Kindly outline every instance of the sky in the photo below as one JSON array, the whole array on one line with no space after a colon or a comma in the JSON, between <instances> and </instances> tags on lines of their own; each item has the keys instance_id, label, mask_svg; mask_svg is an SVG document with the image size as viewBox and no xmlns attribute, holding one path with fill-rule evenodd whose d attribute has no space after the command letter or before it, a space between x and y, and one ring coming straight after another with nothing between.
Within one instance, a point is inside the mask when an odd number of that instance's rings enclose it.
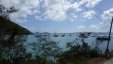
<instances>
[{"instance_id":1,"label":"sky","mask_svg":"<svg viewBox=\"0 0 113 64\"><path fill-rule=\"evenodd\" d=\"M61 33L80 32L108 32L109 30L110 23L112 19L113 13L113 0L0 0L0 4L5 6L7 8L14 7L18 9L19 11L16 12L9 15L10 19L14 22L26 28L32 32L48 32L52 33L56 32Z\"/></svg>"}]
</instances>

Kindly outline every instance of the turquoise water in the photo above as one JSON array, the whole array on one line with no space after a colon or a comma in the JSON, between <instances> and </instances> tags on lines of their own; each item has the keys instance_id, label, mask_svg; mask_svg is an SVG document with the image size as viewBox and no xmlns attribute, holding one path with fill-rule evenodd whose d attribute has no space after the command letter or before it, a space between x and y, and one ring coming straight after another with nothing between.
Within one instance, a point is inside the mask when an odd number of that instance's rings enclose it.
<instances>
[{"instance_id":1,"label":"turquoise water","mask_svg":"<svg viewBox=\"0 0 113 64\"><path fill-rule=\"evenodd\" d=\"M51 40L56 42L59 42L59 44L58 44L60 48L62 48L63 51L67 50L66 46L67 42L73 42L73 41L76 41L79 42L79 44L82 44L82 42L81 42L81 38L78 36L78 34L72 34L70 37L69 34L65 34L65 36L62 37L61 34L58 34L59 36L58 37L54 37L54 34L51 34L45 38L49 38ZM91 48L94 48L97 44L99 49L103 52L106 50L106 47L107 47L107 41L98 41L96 40L97 37L96 36L95 37L92 37L92 36L88 36L88 38L85 38L85 42L88 43L89 46L91 46ZM33 42L37 42L38 43L37 41L37 38L35 37L35 35L30 35L28 36L26 43L33 43ZM109 44L109 50L113 50L113 38L111 37L110 44ZM103 36L103 35L98 35L98 36ZM30 45L28 47L30 49ZM105 36L105 35L104 35Z\"/></svg>"}]
</instances>

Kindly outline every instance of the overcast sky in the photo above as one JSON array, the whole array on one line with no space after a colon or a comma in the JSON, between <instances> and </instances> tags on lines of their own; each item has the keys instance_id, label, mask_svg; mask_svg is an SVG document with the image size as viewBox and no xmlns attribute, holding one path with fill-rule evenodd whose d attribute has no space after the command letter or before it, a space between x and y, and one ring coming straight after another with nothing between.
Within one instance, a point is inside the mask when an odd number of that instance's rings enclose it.
<instances>
[{"instance_id":1,"label":"overcast sky","mask_svg":"<svg viewBox=\"0 0 113 64\"><path fill-rule=\"evenodd\" d=\"M113 0L0 0L0 4L4 5L5 7L9 8L13 6L19 9L19 11L11 14L10 15L11 20L17 23L33 32L38 32L36 31L45 32L90 32L105 32L109 31L109 25L111 21L113 14L109 12L113 12Z\"/></svg>"}]
</instances>

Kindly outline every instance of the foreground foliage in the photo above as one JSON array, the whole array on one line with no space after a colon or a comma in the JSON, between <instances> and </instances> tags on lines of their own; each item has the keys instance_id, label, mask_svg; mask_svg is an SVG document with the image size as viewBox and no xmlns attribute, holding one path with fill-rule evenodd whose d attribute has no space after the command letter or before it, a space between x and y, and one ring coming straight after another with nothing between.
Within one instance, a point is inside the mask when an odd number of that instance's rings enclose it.
<instances>
[{"instance_id":1,"label":"foreground foliage","mask_svg":"<svg viewBox=\"0 0 113 64\"><path fill-rule=\"evenodd\" d=\"M0 46L0 64L87 64L87 61L89 58L102 57L102 53L100 53L100 51L97 47L93 48L92 48L86 43L84 39L81 40L82 44L79 44L79 42L75 40L76 41L70 42L68 42L66 48L69 50L63 51L62 50L58 45L58 42L55 42L48 38L36 37L37 38L37 42L33 42L32 45L31 49L32 49L34 53L30 52L27 52L28 48L27 50L25 43L27 38L27 36L14 36L13 34L13 38L12 38L11 34L10 36L1 36L0 41L1 45Z\"/></svg>"}]
</instances>

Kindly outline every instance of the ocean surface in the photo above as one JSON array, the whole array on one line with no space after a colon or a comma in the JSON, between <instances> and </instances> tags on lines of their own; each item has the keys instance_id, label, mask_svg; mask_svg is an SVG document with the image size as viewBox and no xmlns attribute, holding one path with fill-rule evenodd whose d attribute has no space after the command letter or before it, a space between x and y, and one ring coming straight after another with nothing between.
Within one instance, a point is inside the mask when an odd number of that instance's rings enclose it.
<instances>
[{"instance_id":1,"label":"ocean surface","mask_svg":"<svg viewBox=\"0 0 113 64\"><path fill-rule=\"evenodd\" d=\"M60 48L62 48L63 51L67 50L66 45L68 42L78 41L80 45L81 43L82 45L81 39L82 38L80 38L78 33L74 33L68 34L70 33L61 34L63 33L58 33L56 38L54 35L55 34L50 34L47 36L43 36L41 37L48 38L53 41L58 42L60 42L58 44ZM99 49L103 52L106 50L107 45L108 41L106 40L107 41L102 40L104 41L99 41L95 38L100 37L108 37L108 35L106 34L102 34L98 33L100 34L92 34L89 36L87 37L89 38L85 38L85 42L89 44L88 45L92 48L96 47L97 45ZM28 44L32 44L33 42L37 42L38 44L37 40L38 40L35 33L34 35L33 35L28 35L26 43L28 46L27 46L29 50L30 51L31 51L30 47L32 46ZM109 49L110 51L113 50L113 36L112 38L113 35L111 35L111 39L109 45ZM38 38L40 38L39 36Z\"/></svg>"}]
</instances>

